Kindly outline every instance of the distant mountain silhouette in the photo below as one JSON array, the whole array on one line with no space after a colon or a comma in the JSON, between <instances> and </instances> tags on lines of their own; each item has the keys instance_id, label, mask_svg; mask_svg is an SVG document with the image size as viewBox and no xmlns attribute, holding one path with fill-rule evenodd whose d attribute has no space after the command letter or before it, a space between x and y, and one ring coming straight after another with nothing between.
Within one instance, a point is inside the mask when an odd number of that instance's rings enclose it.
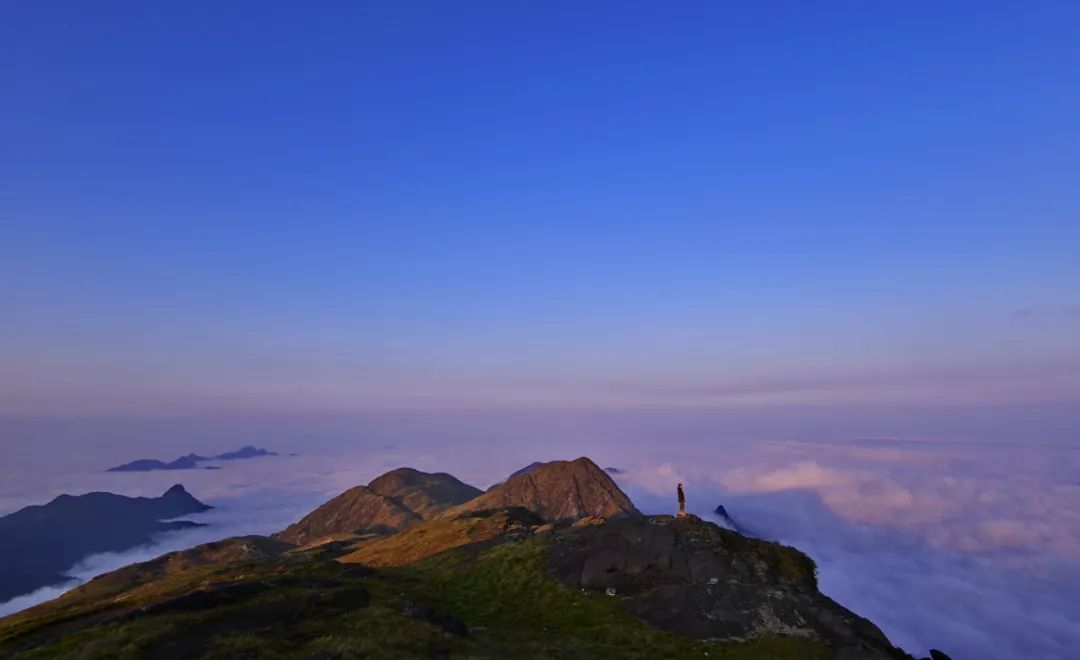
<instances>
[{"instance_id":1,"label":"distant mountain silhouette","mask_svg":"<svg viewBox=\"0 0 1080 660\"><path fill-rule=\"evenodd\" d=\"M263 448L259 448L249 445L235 451L223 453L212 457L219 460L231 460L252 458L266 456L277 456L277 452L269 451Z\"/></svg>"},{"instance_id":2,"label":"distant mountain silhouette","mask_svg":"<svg viewBox=\"0 0 1080 660\"><path fill-rule=\"evenodd\" d=\"M140 459L107 469L106 471L115 472L199 469L199 463L211 460L233 460L253 458L265 456L278 456L276 452L252 446L246 446L238 450L207 457L192 453L169 462L152 459ZM213 466L201 466L201 469L220 469Z\"/></svg>"},{"instance_id":3,"label":"distant mountain silhouette","mask_svg":"<svg viewBox=\"0 0 1080 660\"><path fill-rule=\"evenodd\" d=\"M104 492L94 492L79 496L61 495L47 504L26 507L0 519L0 602L45 586L63 583L71 579L62 573L89 554L120 551L149 542L155 534L202 525L188 521L160 522L169 519L210 509L193 497L180 485L175 485L158 498L130 497Z\"/></svg>"},{"instance_id":4,"label":"distant mountain silhouette","mask_svg":"<svg viewBox=\"0 0 1080 660\"><path fill-rule=\"evenodd\" d=\"M187 469L194 469L198 467L198 463L209 459L206 457L192 453L176 459L170 462L166 462L154 459L140 459L114 467L107 469L111 472L124 471L180 470Z\"/></svg>"},{"instance_id":5,"label":"distant mountain silhouette","mask_svg":"<svg viewBox=\"0 0 1080 660\"><path fill-rule=\"evenodd\" d=\"M714 513L732 529L745 535L750 535L746 529L734 520L723 505L718 505L714 511Z\"/></svg>"},{"instance_id":6,"label":"distant mountain silhouette","mask_svg":"<svg viewBox=\"0 0 1080 660\"><path fill-rule=\"evenodd\" d=\"M302 545L328 536L359 534L389 534L399 532L452 506L471 500L483 492L445 473L428 474L409 468L399 468L374 479L368 486L356 486L324 504L273 537L287 542Z\"/></svg>"}]
</instances>

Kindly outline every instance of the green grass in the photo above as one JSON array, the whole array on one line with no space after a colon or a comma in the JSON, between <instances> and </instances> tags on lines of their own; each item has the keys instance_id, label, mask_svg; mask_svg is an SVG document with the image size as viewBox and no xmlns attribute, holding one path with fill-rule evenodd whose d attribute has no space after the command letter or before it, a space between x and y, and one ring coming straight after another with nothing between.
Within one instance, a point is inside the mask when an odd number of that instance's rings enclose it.
<instances>
[{"instance_id":1,"label":"green grass","mask_svg":"<svg viewBox=\"0 0 1080 660\"><path fill-rule=\"evenodd\" d=\"M717 658L735 659L828 658L833 654L819 642L790 638L769 638L740 644L698 641L654 628L624 611L618 598L585 593L562 585L546 575L544 540L505 543L480 552L476 546L459 547L407 567L368 571L317 558L218 565L187 570L124 592L120 603L153 603L212 584L254 580L268 585L265 591L229 604L191 611L174 611L145 615L126 621L115 620L117 593L112 589L86 594L45 610L38 618L0 624L0 658L117 658L255 658L273 660L308 659L321 651L335 658L405 658L443 656L469 658ZM408 603L422 603L453 615L472 631L467 637L454 636L433 622L406 615Z\"/></svg>"}]
</instances>

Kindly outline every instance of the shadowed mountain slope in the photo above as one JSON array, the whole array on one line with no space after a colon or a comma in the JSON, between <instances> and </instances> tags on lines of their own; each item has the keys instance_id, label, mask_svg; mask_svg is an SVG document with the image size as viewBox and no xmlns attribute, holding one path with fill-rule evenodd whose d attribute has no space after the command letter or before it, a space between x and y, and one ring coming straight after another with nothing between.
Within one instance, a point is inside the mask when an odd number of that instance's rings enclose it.
<instances>
[{"instance_id":1,"label":"shadowed mountain slope","mask_svg":"<svg viewBox=\"0 0 1080 660\"><path fill-rule=\"evenodd\" d=\"M572 461L555 461L530 467L527 471L517 473L506 481L467 503L444 511L441 517L455 517L467 512L510 507L523 507L549 521L572 520L589 517L617 518L640 515L639 511L608 475L588 458L582 457Z\"/></svg>"},{"instance_id":2,"label":"shadowed mountain slope","mask_svg":"<svg viewBox=\"0 0 1080 660\"><path fill-rule=\"evenodd\" d=\"M188 521L161 522L168 519L210 509L193 497L181 485L175 485L158 498L130 497L103 492L96 492L78 496L61 495L45 505L27 507L0 519L0 601L44 587L69 581L63 572L88 555L99 553L120 551L149 542L155 534L199 525Z\"/></svg>"}]
</instances>

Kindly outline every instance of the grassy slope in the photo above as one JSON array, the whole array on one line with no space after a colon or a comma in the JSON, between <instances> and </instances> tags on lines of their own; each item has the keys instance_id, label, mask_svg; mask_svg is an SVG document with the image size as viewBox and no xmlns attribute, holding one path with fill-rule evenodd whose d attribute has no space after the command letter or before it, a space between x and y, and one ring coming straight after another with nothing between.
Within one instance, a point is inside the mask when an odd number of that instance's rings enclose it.
<instances>
[{"instance_id":1,"label":"grassy slope","mask_svg":"<svg viewBox=\"0 0 1080 660\"><path fill-rule=\"evenodd\" d=\"M125 592L92 593L36 611L35 617L15 617L0 623L0 657L33 658L141 658L152 648L155 658L310 658L322 651L325 658L387 658L427 656L560 658L564 657L613 658L705 657L738 658L828 658L831 651L817 642L788 638L766 639L740 644L702 642L660 631L622 611L618 598L582 593L558 584L543 572L544 540L536 539L500 545L477 553L466 545L405 567L368 570L317 557L226 564L191 569ZM261 592L193 611L170 611L118 620L115 613L134 604L155 603L203 586L238 582L263 585ZM463 637L446 632L431 611L449 612L472 630ZM405 614L412 603L424 603L429 614L418 617Z\"/></svg>"}]
</instances>

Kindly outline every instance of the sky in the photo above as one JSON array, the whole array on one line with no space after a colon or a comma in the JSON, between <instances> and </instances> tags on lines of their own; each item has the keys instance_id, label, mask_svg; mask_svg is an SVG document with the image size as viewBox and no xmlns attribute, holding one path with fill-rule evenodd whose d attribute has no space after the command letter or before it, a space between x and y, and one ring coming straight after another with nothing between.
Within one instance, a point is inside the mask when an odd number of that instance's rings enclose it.
<instances>
[{"instance_id":1,"label":"sky","mask_svg":"<svg viewBox=\"0 0 1080 660\"><path fill-rule=\"evenodd\" d=\"M329 3L319 8L286 3L10 2L0 13L0 414L8 416L317 413L395 410L789 406L1070 406L1080 402L1080 55L1074 35L1080 9L1070 2L747 3L505 2Z\"/></svg>"}]
</instances>

